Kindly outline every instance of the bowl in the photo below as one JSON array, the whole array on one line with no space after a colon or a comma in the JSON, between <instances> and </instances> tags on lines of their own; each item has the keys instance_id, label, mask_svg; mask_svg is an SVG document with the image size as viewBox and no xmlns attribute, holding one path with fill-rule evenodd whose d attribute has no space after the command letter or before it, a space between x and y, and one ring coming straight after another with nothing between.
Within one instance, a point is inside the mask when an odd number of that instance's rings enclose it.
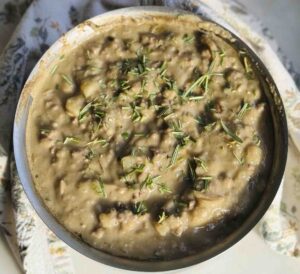
<instances>
[{"instance_id":1,"label":"bowl","mask_svg":"<svg viewBox=\"0 0 300 274\"><path fill-rule=\"evenodd\" d=\"M169 16L177 16L181 14L191 14L185 11L168 9L164 7L135 7L116 10L92 18L74 28L54 43L39 61L31 73L25 85L20 97L15 116L13 138L14 151L18 173L23 187L32 205L45 224L62 240L71 247L86 256L99 262L115 267L138 271L164 271L182 268L202 262L213 257L229 248L241 239L257 224L269 207L276 194L281 182L286 164L288 135L286 118L282 101L273 79L261 61L243 41L219 25L230 37L234 38L233 47L247 52L258 75L270 110L273 130L273 157L266 185L261 195L250 212L230 221L234 229L226 234L222 239L217 241L208 248L193 255L173 260L161 261L138 260L115 256L104 252L89 245L65 229L47 209L35 189L28 163L26 152L26 127L29 110L32 102L32 93L34 92L35 82L39 80L39 70L49 67L55 59L69 49L85 41L93 36L100 26L111 23L118 18L126 16L134 17Z\"/></svg>"}]
</instances>

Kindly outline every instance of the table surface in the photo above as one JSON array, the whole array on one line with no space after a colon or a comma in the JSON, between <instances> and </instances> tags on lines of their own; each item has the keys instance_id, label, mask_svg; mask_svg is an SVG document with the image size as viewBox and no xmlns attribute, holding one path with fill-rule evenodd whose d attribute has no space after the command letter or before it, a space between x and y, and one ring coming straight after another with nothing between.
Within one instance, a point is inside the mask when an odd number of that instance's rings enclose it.
<instances>
[{"instance_id":1,"label":"table surface","mask_svg":"<svg viewBox=\"0 0 300 274\"><path fill-rule=\"evenodd\" d=\"M237 274L241 273L246 274L253 274L253 270L259 270L259 274L280 274L284 273L295 274L299 274L300 264L300 260L280 255L271 250L261 239L254 229L244 238L238 243L227 251L212 259L196 266L189 268L171 272L176 274L193 273L200 269L202 274ZM300 0L238 0L245 5L250 12L258 16L270 30L273 34L278 43L288 57L293 60L295 68L300 72L300 56L299 52L300 40L300 30L299 26L300 20ZM109 274L126 273L132 273L134 272L123 271L100 264L87 258L75 251L70 249L71 254L74 264L76 274L89 273ZM0 274L21 274L22 272L15 262L9 249L2 235L0 235Z\"/></svg>"},{"instance_id":2,"label":"table surface","mask_svg":"<svg viewBox=\"0 0 300 274\"><path fill-rule=\"evenodd\" d=\"M268 28L283 51L289 59L293 61L293 65L298 72L300 72L300 56L299 52L300 40L300 0L237 0L245 6L250 13L256 15L264 24Z\"/></svg>"},{"instance_id":3,"label":"table surface","mask_svg":"<svg viewBox=\"0 0 300 274\"><path fill-rule=\"evenodd\" d=\"M300 264L300 260L298 259L280 255L271 250L261 239L254 230L234 246L228 250L210 260L196 266L176 271L168 272L166 273L182 274L195 273L201 271L201 274L254 274L253 270L260 274L280 274L284 273L293 274L299 274ZM70 249L72 258L73 260L76 274L91 273L105 274L134 273L136 272L123 271L106 266L89 259L75 251ZM21 270L16 265L12 257L8 248L3 240L0 240L0 274L22 274Z\"/></svg>"}]
</instances>

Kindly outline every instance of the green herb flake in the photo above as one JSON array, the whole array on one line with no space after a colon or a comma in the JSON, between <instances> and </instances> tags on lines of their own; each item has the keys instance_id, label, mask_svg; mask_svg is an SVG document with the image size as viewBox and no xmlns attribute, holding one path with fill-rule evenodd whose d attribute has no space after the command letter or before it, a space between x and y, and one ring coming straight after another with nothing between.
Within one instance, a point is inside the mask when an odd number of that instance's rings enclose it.
<instances>
[{"instance_id":1,"label":"green herb flake","mask_svg":"<svg viewBox=\"0 0 300 274\"><path fill-rule=\"evenodd\" d=\"M54 75L58 67L57 63L56 65L54 65L50 71L50 74L53 75Z\"/></svg>"},{"instance_id":2,"label":"green herb flake","mask_svg":"<svg viewBox=\"0 0 300 274\"><path fill-rule=\"evenodd\" d=\"M218 56L219 54L220 60L220 64L222 67L224 60L224 59L226 56L226 52L222 49L219 51L217 51Z\"/></svg>"},{"instance_id":3,"label":"green herb flake","mask_svg":"<svg viewBox=\"0 0 300 274\"><path fill-rule=\"evenodd\" d=\"M77 118L79 122L87 115L92 107L92 102L91 102L87 104L80 110L80 111Z\"/></svg>"},{"instance_id":4,"label":"green herb flake","mask_svg":"<svg viewBox=\"0 0 300 274\"><path fill-rule=\"evenodd\" d=\"M140 133L134 133L134 136L137 137L147 137L147 134L142 132Z\"/></svg>"},{"instance_id":5,"label":"green herb flake","mask_svg":"<svg viewBox=\"0 0 300 274\"><path fill-rule=\"evenodd\" d=\"M195 40L195 36L193 35L191 35L185 34L182 39L184 42L189 44L193 42Z\"/></svg>"},{"instance_id":6,"label":"green herb flake","mask_svg":"<svg viewBox=\"0 0 300 274\"><path fill-rule=\"evenodd\" d=\"M141 84L140 93L144 93L145 91L145 87L147 84L147 82L144 78L141 82Z\"/></svg>"},{"instance_id":7,"label":"green herb flake","mask_svg":"<svg viewBox=\"0 0 300 274\"><path fill-rule=\"evenodd\" d=\"M167 71L167 62L165 61L164 60L159 68L159 74L162 79L163 79Z\"/></svg>"},{"instance_id":8,"label":"green herb flake","mask_svg":"<svg viewBox=\"0 0 300 274\"><path fill-rule=\"evenodd\" d=\"M133 166L127 174L128 175L135 173L138 174L142 173L144 169L145 165L143 164L135 164L137 165Z\"/></svg>"},{"instance_id":9,"label":"green herb flake","mask_svg":"<svg viewBox=\"0 0 300 274\"><path fill-rule=\"evenodd\" d=\"M141 215L147 212L148 210L146 205L144 201L142 201L134 203L133 208L133 213L139 215Z\"/></svg>"},{"instance_id":10,"label":"green herb flake","mask_svg":"<svg viewBox=\"0 0 300 274\"><path fill-rule=\"evenodd\" d=\"M251 109L251 105L248 103L244 103L239 112L237 115L240 120L243 119L244 116L247 111Z\"/></svg>"},{"instance_id":11,"label":"green herb flake","mask_svg":"<svg viewBox=\"0 0 300 274\"><path fill-rule=\"evenodd\" d=\"M136 57L137 55L136 59L132 60L133 59L128 59L124 60L122 64L121 69L123 73L131 73L135 75L143 75L149 71L151 70L151 69L147 67L148 60L147 59L146 55L139 52L137 52Z\"/></svg>"},{"instance_id":12,"label":"green herb flake","mask_svg":"<svg viewBox=\"0 0 300 274\"><path fill-rule=\"evenodd\" d=\"M240 138L227 127L221 119L220 121L221 125L225 133L229 136L235 141L239 143L243 143L244 142L240 139L242 138Z\"/></svg>"},{"instance_id":13,"label":"green herb flake","mask_svg":"<svg viewBox=\"0 0 300 274\"><path fill-rule=\"evenodd\" d=\"M72 79L68 76L64 74L61 75L63 79L64 80L70 85L73 85L74 84Z\"/></svg>"},{"instance_id":14,"label":"green herb flake","mask_svg":"<svg viewBox=\"0 0 300 274\"><path fill-rule=\"evenodd\" d=\"M215 72L213 72L213 69L215 65L215 58L210 65L206 73L205 73L196 80L186 91L183 95L182 97L185 98L187 98L193 90L197 87L202 86L204 89L204 93L205 95L208 91L209 87L209 83L212 77L215 76L223 76L223 73Z\"/></svg>"},{"instance_id":15,"label":"green herb flake","mask_svg":"<svg viewBox=\"0 0 300 274\"><path fill-rule=\"evenodd\" d=\"M188 163L188 170L189 176L192 182L194 182L196 179L196 175L195 170L192 165L190 161Z\"/></svg>"},{"instance_id":16,"label":"green herb flake","mask_svg":"<svg viewBox=\"0 0 300 274\"><path fill-rule=\"evenodd\" d=\"M205 97L203 96L192 96L187 98L189 99L187 100L192 101L199 101L203 99Z\"/></svg>"},{"instance_id":17,"label":"green herb flake","mask_svg":"<svg viewBox=\"0 0 300 274\"><path fill-rule=\"evenodd\" d=\"M149 175L147 175L146 179L141 183L141 187L140 187L141 189L146 188L150 190L152 190L154 187L156 183L155 182L159 177L160 179L160 176L156 176L152 177Z\"/></svg>"},{"instance_id":18,"label":"green herb flake","mask_svg":"<svg viewBox=\"0 0 300 274\"><path fill-rule=\"evenodd\" d=\"M157 183L159 193L163 194L168 193L172 193L171 189L164 183L159 183L158 185Z\"/></svg>"},{"instance_id":19,"label":"green herb flake","mask_svg":"<svg viewBox=\"0 0 300 274\"><path fill-rule=\"evenodd\" d=\"M107 196L107 194L105 190L104 183L101 177L100 176L97 180L92 183L92 188L96 193L100 195L104 198L108 197Z\"/></svg>"},{"instance_id":20,"label":"green herb flake","mask_svg":"<svg viewBox=\"0 0 300 274\"><path fill-rule=\"evenodd\" d=\"M211 180L214 178L211 176L202 176L198 178L201 180Z\"/></svg>"},{"instance_id":21,"label":"green herb flake","mask_svg":"<svg viewBox=\"0 0 300 274\"><path fill-rule=\"evenodd\" d=\"M125 91L131 88L131 86L129 84L129 80L119 80L119 86L120 90Z\"/></svg>"},{"instance_id":22,"label":"green herb flake","mask_svg":"<svg viewBox=\"0 0 300 274\"><path fill-rule=\"evenodd\" d=\"M236 159L240 165L243 165L245 161L243 157L238 157L238 156L233 150L232 152L233 154Z\"/></svg>"},{"instance_id":23,"label":"green herb flake","mask_svg":"<svg viewBox=\"0 0 300 274\"><path fill-rule=\"evenodd\" d=\"M141 111L142 108L138 106L133 102L132 101L129 105L129 107L122 107L122 109L129 110L131 110L131 119L133 122L137 122L141 121L141 120L143 116L140 111Z\"/></svg>"},{"instance_id":24,"label":"green herb flake","mask_svg":"<svg viewBox=\"0 0 300 274\"><path fill-rule=\"evenodd\" d=\"M109 145L109 142L105 139L100 139L98 138L92 141L87 143L87 146L94 146L99 144L103 147L105 147Z\"/></svg>"},{"instance_id":25,"label":"green herb flake","mask_svg":"<svg viewBox=\"0 0 300 274\"><path fill-rule=\"evenodd\" d=\"M245 69L247 75L252 76L253 71L249 63L249 61L248 57L244 57L243 60L244 65Z\"/></svg>"},{"instance_id":26,"label":"green herb flake","mask_svg":"<svg viewBox=\"0 0 300 274\"><path fill-rule=\"evenodd\" d=\"M179 150L180 148L180 146L181 145L177 144L172 154L169 166L170 166L174 165L178 157Z\"/></svg>"},{"instance_id":27,"label":"green herb flake","mask_svg":"<svg viewBox=\"0 0 300 274\"><path fill-rule=\"evenodd\" d=\"M160 215L158 217L158 224L160 224L164 222L167 218L166 212L164 211L162 211Z\"/></svg>"},{"instance_id":28,"label":"green herb flake","mask_svg":"<svg viewBox=\"0 0 300 274\"><path fill-rule=\"evenodd\" d=\"M63 144L67 145L72 144L78 144L80 143L80 139L76 137L66 137L63 143Z\"/></svg>"},{"instance_id":29,"label":"green herb flake","mask_svg":"<svg viewBox=\"0 0 300 274\"><path fill-rule=\"evenodd\" d=\"M208 171L208 169L205 161L197 157L194 157L194 159L197 165L199 165L204 171Z\"/></svg>"},{"instance_id":30,"label":"green herb flake","mask_svg":"<svg viewBox=\"0 0 300 274\"><path fill-rule=\"evenodd\" d=\"M216 124L216 122L211 122L213 123L210 123L204 126L204 130L208 132L212 131Z\"/></svg>"},{"instance_id":31,"label":"green herb flake","mask_svg":"<svg viewBox=\"0 0 300 274\"><path fill-rule=\"evenodd\" d=\"M121 134L122 137L125 141L129 139L130 135L130 133L128 132L124 132L122 133Z\"/></svg>"}]
</instances>

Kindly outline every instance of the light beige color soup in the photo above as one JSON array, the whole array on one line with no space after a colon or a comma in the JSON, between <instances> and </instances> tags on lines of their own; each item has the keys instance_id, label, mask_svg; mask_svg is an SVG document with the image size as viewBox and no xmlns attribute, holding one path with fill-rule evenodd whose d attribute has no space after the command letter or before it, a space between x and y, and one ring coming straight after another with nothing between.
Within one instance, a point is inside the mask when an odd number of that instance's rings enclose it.
<instances>
[{"instance_id":1,"label":"light beige color soup","mask_svg":"<svg viewBox=\"0 0 300 274\"><path fill-rule=\"evenodd\" d=\"M27 127L27 152L36 188L48 208L65 227L91 245L112 254L143 259L168 258L183 256L196 251L195 242L213 229L213 225L223 220L227 216L238 216L251 202L251 184L264 184L258 179L267 157L265 125L269 115L260 85L247 54L234 48L213 31L219 31L210 23L202 22L192 23L184 17L164 18L124 19L123 23L101 31L92 39L61 57L45 74L45 80L39 83L39 90L34 96Z\"/></svg>"}]
</instances>

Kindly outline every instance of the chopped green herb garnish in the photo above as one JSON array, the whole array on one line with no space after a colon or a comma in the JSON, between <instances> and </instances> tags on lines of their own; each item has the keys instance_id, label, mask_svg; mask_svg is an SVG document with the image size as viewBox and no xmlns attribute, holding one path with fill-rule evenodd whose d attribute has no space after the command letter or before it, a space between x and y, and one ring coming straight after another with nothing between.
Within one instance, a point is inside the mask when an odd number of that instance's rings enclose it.
<instances>
[{"instance_id":1,"label":"chopped green herb garnish","mask_svg":"<svg viewBox=\"0 0 300 274\"><path fill-rule=\"evenodd\" d=\"M58 67L57 63L56 65L54 65L50 71L50 74L53 75L54 75Z\"/></svg>"},{"instance_id":2,"label":"chopped green herb garnish","mask_svg":"<svg viewBox=\"0 0 300 274\"><path fill-rule=\"evenodd\" d=\"M118 81L115 79L111 80L109 82L109 87L113 88L117 88L118 86Z\"/></svg>"},{"instance_id":3,"label":"chopped green herb garnish","mask_svg":"<svg viewBox=\"0 0 300 274\"><path fill-rule=\"evenodd\" d=\"M182 40L186 43L191 43L195 40L195 36L193 35L191 35L185 34L182 39L184 39Z\"/></svg>"},{"instance_id":4,"label":"chopped green herb garnish","mask_svg":"<svg viewBox=\"0 0 300 274\"><path fill-rule=\"evenodd\" d=\"M194 182L196 179L196 175L195 170L190 161L188 163L188 168L189 176L192 182Z\"/></svg>"},{"instance_id":5,"label":"chopped green herb garnish","mask_svg":"<svg viewBox=\"0 0 300 274\"><path fill-rule=\"evenodd\" d=\"M151 69L147 67L147 63L148 61L146 55L138 53L137 54L137 58L135 59L124 59L121 65L121 69L122 73L131 73L135 75L142 75L149 71Z\"/></svg>"},{"instance_id":6,"label":"chopped green herb garnish","mask_svg":"<svg viewBox=\"0 0 300 274\"><path fill-rule=\"evenodd\" d=\"M165 83L168 88L168 89L173 90L177 90L177 88L176 81L166 76L164 76L163 79Z\"/></svg>"},{"instance_id":7,"label":"chopped green herb garnish","mask_svg":"<svg viewBox=\"0 0 300 274\"><path fill-rule=\"evenodd\" d=\"M140 93L143 93L145 91L145 87L147 83L147 82L144 78L141 83Z\"/></svg>"},{"instance_id":8,"label":"chopped green herb garnish","mask_svg":"<svg viewBox=\"0 0 300 274\"><path fill-rule=\"evenodd\" d=\"M247 111L250 109L251 109L251 107L249 103L244 103L239 112L237 115L240 120L242 119L246 112Z\"/></svg>"},{"instance_id":9,"label":"chopped green herb garnish","mask_svg":"<svg viewBox=\"0 0 300 274\"><path fill-rule=\"evenodd\" d=\"M180 131L172 131L172 133L176 138L180 138L184 137L185 133L184 135L184 132Z\"/></svg>"},{"instance_id":10,"label":"chopped green herb garnish","mask_svg":"<svg viewBox=\"0 0 300 274\"><path fill-rule=\"evenodd\" d=\"M76 144L80 143L80 139L75 137L66 137L63 143L64 144L68 145L69 144Z\"/></svg>"},{"instance_id":11,"label":"chopped green herb garnish","mask_svg":"<svg viewBox=\"0 0 300 274\"><path fill-rule=\"evenodd\" d=\"M167 68L167 64L166 61L163 61L160 67L159 68L159 74L162 79L163 79L167 71L166 66Z\"/></svg>"},{"instance_id":12,"label":"chopped green herb garnish","mask_svg":"<svg viewBox=\"0 0 300 274\"><path fill-rule=\"evenodd\" d=\"M194 158L194 159L197 165L200 165L203 170L206 171L208 170L206 164L207 163L203 160L199 158L195 157Z\"/></svg>"},{"instance_id":13,"label":"chopped green herb garnish","mask_svg":"<svg viewBox=\"0 0 300 274\"><path fill-rule=\"evenodd\" d=\"M80 110L78 117L78 121L81 121L89 112L92 106L92 102L91 102L87 104Z\"/></svg>"},{"instance_id":14,"label":"chopped green herb garnish","mask_svg":"<svg viewBox=\"0 0 300 274\"><path fill-rule=\"evenodd\" d=\"M208 91L209 86L209 82L213 76L223 76L223 73L214 72L212 71L214 67L215 63L215 60L213 60L208 69L208 71L198 78L186 91L183 95L183 99L184 98L188 97L193 90L197 87L202 86L204 87L205 95Z\"/></svg>"},{"instance_id":15,"label":"chopped green herb garnish","mask_svg":"<svg viewBox=\"0 0 300 274\"><path fill-rule=\"evenodd\" d=\"M167 219L167 215L166 215L165 211L161 211L163 212L158 216L158 224L161 224L163 222Z\"/></svg>"},{"instance_id":16,"label":"chopped green herb garnish","mask_svg":"<svg viewBox=\"0 0 300 274\"><path fill-rule=\"evenodd\" d=\"M158 191L162 194L168 193L172 193L171 189L164 183L159 183L158 185L157 183L158 189Z\"/></svg>"},{"instance_id":17,"label":"chopped green herb garnish","mask_svg":"<svg viewBox=\"0 0 300 274\"><path fill-rule=\"evenodd\" d=\"M226 52L222 49L220 50L215 51L218 55L220 58L220 64L222 67L224 59L226 56Z\"/></svg>"},{"instance_id":18,"label":"chopped green herb garnish","mask_svg":"<svg viewBox=\"0 0 300 274\"><path fill-rule=\"evenodd\" d=\"M182 124L180 120L176 120L171 122L171 128L174 130L172 131L176 131L178 132L182 130Z\"/></svg>"},{"instance_id":19,"label":"chopped green herb garnish","mask_svg":"<svg viewBox=\"0 0 300 274\"><path fill-rule=\"evenodd\" d=\"M181 145L177 144L172 154L169 166L170 166L174 165L177 159L180 147L180 146Z\"/></svg>"},{"instance_id":20,"label":"chopped green herb garnish","mask_svg":"<svg viewBox=\"0 0 300 274\"><path fill-rule=\"evenodd\" d=\"M222 120L220 120L221 125L226 134L230 136L233 140L239 143L243 143L243 141L234 133L226 126Z\"/></svg>"},{"instance_id":21,"label":"chopped green herb garnish","mask_svg":"<svg viewBox=\"0 0 300 274\"><path fill-rule=\"evenodd\" d=\"M156 181L159 177L160 179L160 176L155 176L151 177L150 175L147 175L146 179L141 183L141 187L140 187L141 189L145 188L150 189L150 190L154 188L155 184L155 179Z\"/></svg>"},{"instance_id":22,"label":"chopped green herb garnish","mask_svg":"<svg viewBox=\"0 0 300 274\"><path fill-rule=\"evenodd\" d=\"M216 124L216 122L213 122L204 126L205 131L209 131L208 132L212 130Z\"/></svg>"},{"instance_id":23,"label":"chopped green herb garnish","mask_svg":"<svg viewBox=\"0 0 300 274\"><path fill-rule=\"evenodd\" d=\"M107 196L106 191L105 193L104 183L101 177L100 176L97 180L92 183L92 188L96 193L101 195L104 198L108 197Z\"/></svg>"},{"instance_id":24,"label":"chopped green herb garnish","mask_svg":"<svg viewBox=\"0 0 300 274\"><path fill-rule=\"evenodd\" d=\"M233 154L235 158L236 158L240 165L243 165L245 161L243 157L241 158L237 156L237 155L233 150L232 152Z\"/></svg>"},{"instance_id":25,"label":"chopped green herb garnish","mask_svg":"<svg viewBox=\"0 0 300 274\"><path fill-rule=\"evenodd\" d=\"M64 80L70 85L73 85L74 84L72 79L68 76L64 74L61 75Z\"/></svg>"},{"instance_id":26,"label":"chopped green herb garnish","mask_svg":"<svg viewBox=\"0 0 300 274\"><path fill-rule=\"evenodd\" d=\"M132 87L129 85L129 81L127 80L119 80L119 86L120 90L124 91L129 89Z\"/></svg>"},{"instance_id":27,"label":"chopped green herb garnish","mask_svg":"<svg viewBox=\"0 0 300 274\"><path fill-rule=\"evenodd\" d=\"M133 166L127 174L128 175L134 173L142 173L144 169L145 165L143 164L138 164L134 166Z\"/></svg>"},{"instance_id":28,"label":"chopped green herb garnish","mask_svg":"<svg viewBox=\"0 0 300 274\"><path fill-rule=\"evenodd\" d=\"M198 178L201 180L211 180L214 178L211 176L202 176Z\"/></svg>"},{"instance_id":29,"label":"chopped green herb garnish","mask_svg":"<svg viewBox=\"0 0 300 274\"><path fill-rule=\"evenodd\" d=\"M147 135L147 134L142 132L140 133L134 133L134 136L137 137L146 137Z\"/></svg>"},{"instance_id":30,"label":"chopped green herb garnish","mask_svg":"<svg viewBox=\"0 0 300 274\"><path fill-rule=\"evenodd\" d=\"M192 96L187 98L189 99L187 100L194 101L198 101L203 99L205 97L203 96Z\"/></svg>"},{"instance_id":31,"label":"chopped green herb garnish","mask_svg":"<svg viewBox=\"0 0 300 274\"><path fill-rule=\"evenodd\" d=\"M129 107L122 107L122 109L129 110L127 109L131 110L132 114L131 112L131 118L133 122L137 122L141 120L143 116L142 115L140 111L142 108L138 106L133 102L132 101L129 105Z\"/></svg>"},{"instance_id":32,"label":"chopped green herb garnish","mask_svg":"<svg viewBox=\"0 0 300 274\"><path fill-rule=\"evenodd\" d=\"M90 64L92 65L88 65L87 69L95 72L101 72L102 70L103 69L95 65Z\"/></svg>"},{"instance_id":33,"label":"chopped green herb garnish","mask_svg":"<svg viewBox=\"0 0 300 274\"><path fill-rule=\"evenodd\" d=\"M130 136L130 133L128 132L125 132L121 133L121 135L124 140L128 140Z\"/></svg>"},{"instance_id":34,"label":"chopped green herb garnish","mask_svg":"<svg viewBox=\"0 0 300 274\"><path fill-rule=\"evenodd\" d=\"M138 215L142 214L141 215L147 212L148 210L146 205L144 201L142 201L135 203L133 206L133 213Z\"/></svg>"},{"instance_id":35,"label":"chopped green herb garnish","mask_svg":"<svg viewBox=\"0 0 300 274\"><path fill-rule=\"evenodd\" d=\"M90 114L93 123L97 123L98 125L97 129L98 129L106 114L106 113L102 108L104 107L103 103L97 103L94 101L92 101L85 105L80 111L77 118L80 123L86 115Z\"/></svg>"},{"instance_id":36,"label":"chopped green herb garnish","mask_svg":"<svg viewBox=\"0 0 300 274\"><path fill-rule=\"evenodd\" d=\"M253 72L253 71L249 63L248 57L244 57L243 59L244 65L246 72L247 75L251 76Z\"/></svg>"},{"instance_id":37,"label":"chopped green herb garnish","mask_svg":"<svg viewBox=\"0 0 300 274\"><path fill-rule=\"evenodd\" d=\"M138 74L142 74L146 72L147 70L147 59L145 55L141 54L137 54L137 70Z\"/></svg>"},{"instance_id":38,"label":"chopped green herb garnish","mask_svg":"<svg viewBox=\"0 0 300 274\"><path fill-rule=\"evenodd\" d=\"M94 146L98 144L99 144L103 147L105 147L109 145L109 142L107 140L103 139L100 139L98 138L92 141L87 143L87 146Z\"/></svg>"},{"instance_id":39,"label":"chopped green herb garnish","mask_svg":"<svg viewBox=\"0 0 300 274\"><path fill-rule=\"evenodd\" d=\"M102 121L105 116L106 113L104 113L106 112L100 109L95 108L97 107L93 107L93 111L92 112L93 116L99 120L100 121Z\"/></svg>"}]
</instances>

